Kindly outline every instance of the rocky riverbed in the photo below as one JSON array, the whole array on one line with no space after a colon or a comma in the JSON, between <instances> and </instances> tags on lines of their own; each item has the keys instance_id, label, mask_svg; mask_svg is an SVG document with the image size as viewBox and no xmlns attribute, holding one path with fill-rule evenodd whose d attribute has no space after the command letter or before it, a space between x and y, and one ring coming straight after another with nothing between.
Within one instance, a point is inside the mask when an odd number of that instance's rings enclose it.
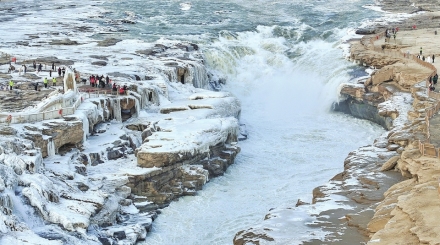
<instances>
[{"instance_id":1,"label":"rocky riverbed","mask_svg":"<svg viewBox=\"0 0 440 245\"><path fill-rule=\"evenodd\" d=\"M428 110L438 103L437 99L428 96L426 82L434 70L404 56L403 54L418 54L421 45L425 56L439 55L435 32L438 23L431 21L440 17L438 12L420 13L402 22L376 26L371 29L373 34L362 39L352 41L349 59L363 66L374 68L371 77L341 86L342 101L335 104L335 110L378 123L389 130L369 146L362 147L348 155L344 163L344 171L332 178L327 185L318 187L313 192L312 202L301 200L287 208L279 208L271 210L260 224L237 233L234 239L234 244L274 244L283 243L283 239L277 236L279 229L276 224L296 218L295 213L302 210L317 218L308 225L318 227L327 232L324 240L319 239L306 241L302 244L357 244L361 243L374 244L439 244L438 227L434 218L440 211L437 179L440 175L438 169L438 158L422 156L419 147L419 142L435 142L440 135L437 126L437 114L430 120L431 124L426 123L425 117ZM393 2L381 1L381 5L385 10L416 12L423 10L434 11L438 9L438 1L424 2L419 5L409 7L402 1ZM385 38L376 38L384 27L400 27L396 41L385 42ZM332 204L336 207L317 214L309 210L318 209L320 203ZM439 63L433 63L435 72ZM417 30L412 30L413 25L417 26ZM370 43L370 37L374 42Z\"/></svg>"}]
</instances>

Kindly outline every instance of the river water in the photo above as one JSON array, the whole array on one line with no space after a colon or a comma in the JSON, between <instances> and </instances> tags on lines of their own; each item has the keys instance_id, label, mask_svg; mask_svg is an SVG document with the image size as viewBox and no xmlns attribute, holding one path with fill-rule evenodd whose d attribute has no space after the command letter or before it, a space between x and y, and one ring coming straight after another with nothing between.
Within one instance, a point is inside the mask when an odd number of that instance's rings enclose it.
<instances>
[{"instance_id":1,"label":"river water","mask_svg":"<svg viewBox=\"0 0 440 245\"><path fill-rule=\"evenodd\" d=\"M153 231L143 244L231 244L235 233L263 220L265 214L273 207L294 205L298 199L310 202L313 188L326 182L337 173L343 170L343 161L347 154L358 147L371 143L383 130L368 122L330 112L331 103L337 100L337 89L339 84L358 76L364 75L362 70L342 58L341 40L352 33L353 29L378 14L362 7L370 1L235 1L190 1L191 8L185 11L181 10L181 1L131 1L124 3L112 2L108 7L113 9L115 15L123 15L115 9L129 10L143 18L143 25L132 26L126 34L153 41L157 38L189 40L198 43L203 50L209 67L217 76L227 78L225 89L236 95L242 102L241 122L246 124L250 139L240 143L242 151L224 176L211 180L197 196L183 198L164 209L154 225ZM288 244L294 244L320 232L311 230L305 224L312 221L306 211L298 214L297 225L286 230L290 237Z\"/></svg>"},{"instance_id":2,"label":"river water","mask_svg":"<svg viewBox=\"0 0 440 245\"><path fill-rule=\"evenodd\" d=\"M365 75L362 69L344 59L342 40L352 36L353 29L372 19L379 17L379 13L362 6L373 3L367 0L303 1L234 0L188 1L169 0L93 1L64 1L21 0L2 2L0 22L14 23L15 35L0 37L1 48L7 51L26 52L10 44L29 34L36 33L42 38L60 34L49 33L57 31L66 36L84 35L87 39L100 39L114 36L123 39L136 39L146 43L161 40L187 40L197 43L203 51L209 68L216 76L227 79L224 88L239 98L242 104L241 122L246 124L249 139L240 143L241 151L235 162L222 177L212 179L196 196L183 198L164 209L154 224L153 231L142 244L231 244L235 233L262 221L269 209L282 206L293 206L298 199L309 202L312 197L312 189L327 182L333 176L343 170L343 161L349 152L361 146L369 144L384 130L371 123L331 112L331 104L339 98L337 93L339 84ZM290 245L308 238L312 231L305 224L311 221L308 214L299 212L297 225L286 232L291 236ZM115 27L108 20L125 18L128 14L135 17L137 24L128 24ZM72 31L68 23L80 22L95 29L86 33ZM0 31L6 33L13 27L2 25ZM35 48L32 52L37 56L41 49Z\"/></svg>"}]
</instances>

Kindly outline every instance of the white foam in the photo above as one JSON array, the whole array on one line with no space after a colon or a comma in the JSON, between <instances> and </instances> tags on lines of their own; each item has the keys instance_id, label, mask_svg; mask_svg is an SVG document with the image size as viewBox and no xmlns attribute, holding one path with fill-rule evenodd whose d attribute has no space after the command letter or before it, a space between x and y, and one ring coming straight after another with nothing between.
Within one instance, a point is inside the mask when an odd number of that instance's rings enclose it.
<instances>
[{"instance_id":1,"label":"white foam","mask_svg":"<svg viewBox=\"0 0 440 245\"><path fill-rule=\"evenodd\" d=\"M286 51L291 48L283 37L276 37L272 34L275 27L266 27L260 26L256 31L220 36L217 42L205 48L207 62L217 73L217 77L227 77L227 89L239 98L242 106L241 121L246 123L250 139L241 143L242 151L237 157L236 164L231 166L225 176L211 180L204 189L196 197L186 197L164 209L154 226L154 231L144 244L175 244L183 239L192 244L199 244L199 241L222 244L230 241L236 232L247 228L256 222L261 222L268 210L286 203L296 203L298 198L306 201L310 199L313 187L324 183L342 169L342 163L349 150L363 143L371 142L381 131L378 127L368 122L329 112L330 105L337 97L337 85L352 78L347 73L348 62L343 58L336 44L318 40L298 43L294 48L302 54L293 60L286 56ZM312 230L304 224L314 221L307 214L331 208L349 208L336 201L323 204L310 211L286 210L278 212L288 219L274 219L274 226L280 228L275 233L281 243L294 244L303 239L307 240L312 237L323 237L324 232ZM354 131L363 135L348 133ZM315 171L309 172L311 165ZM211 215L214 209L217 215ZM173 226L172 232L167 228ZM257 194L252 190L259 190ZM315 236L310 234L316 232Z\"/></svg>"},{"instance_id":2,"label":"white foam","mask_svg":"<svg viewBox=\"0 0 440 245\"><path fill-rule=\"evenodd\" d=\"M191 3L187 2L185 3L180 3L179 6L180 4L180 9L183 11L187 11L191 9L192 6Z\"/></svg>"}]
</instances>

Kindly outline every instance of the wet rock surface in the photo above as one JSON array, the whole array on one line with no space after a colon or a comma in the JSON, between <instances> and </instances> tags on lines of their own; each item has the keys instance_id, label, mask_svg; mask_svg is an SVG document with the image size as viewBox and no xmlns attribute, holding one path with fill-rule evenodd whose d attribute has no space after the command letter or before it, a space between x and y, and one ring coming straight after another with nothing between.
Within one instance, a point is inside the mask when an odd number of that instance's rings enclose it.
<instances>
[{"instance_id":1,"label":"wet rock surface","mask_svg":"<svg viewBox=\"0 0 440 245\"><path fill-rule=\"evenodd\" d=\"M54 40L53 40L49 43L52 45L78 45L78 42L76 41L71 40L68 38L64 38L66 39Z\"/></svg>"},{"instance_id":2,"label":"wet rock surface","mask_svg":"<svg viewBox=\"0 0 440 245\"><path fill-rule=\"evenodd\" d=\"M437 0L432 0L416 1L415 0L413 4L409 4L407 1L401 0L393 1L395 0L380 0L379 3L381 8L386 11L403 13L401 12L410 13L414 13L424 11L430 12L435 11L440 11L439 1Z\"/></svg>"},{"instance_id":3,"label":"wet rock surface","mask_svg":"<svg viewBox=\"0 0 440 245\"><path fill-rule=\"evenodd\" d=\"M98 42L98 46L102 47L106 47L115 45L117 43L123 41L120 39L113 38L109 38Z\"/></svg>"},{"instance_id":4,"label":"wet rock surface","mask_svg":"<svg viewBox=\"0 0 440 245\"><path fill-rule=\"evenodd\" d=\"M20 88L20 90L10 91L0 90L0 111L6 111L12 112L22 110L29 107L33 107L50 94L54 90L35 91L35 84L27 81L20 82L16 82L16 85L13 87Z\"/></svg>"}]
</instances>

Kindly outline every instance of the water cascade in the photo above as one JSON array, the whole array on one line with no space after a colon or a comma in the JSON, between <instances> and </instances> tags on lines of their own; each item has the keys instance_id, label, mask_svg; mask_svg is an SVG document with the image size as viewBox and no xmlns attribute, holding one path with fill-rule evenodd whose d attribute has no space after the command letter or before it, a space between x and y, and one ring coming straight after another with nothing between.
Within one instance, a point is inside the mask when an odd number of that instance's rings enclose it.
<instances>
[{"instance_id":1,"label":"water cascade","mask_svg":"<svg viewBox=\"0 0 440 245\"><path fill-rule=\"evenodd\" d=\"M79 71L99 73L114 71L128 74L148 68L173 83L188 83L200 88L206 88L207 73L199 62L184 68L183 63L192 62L190 56L175 59L152 54L158 59L167 62L167 67L156 67L156 62L134 52L156 46L152 42L165 43L169 40L187 40L200 46L209 74L227 81L223 87L238 97L242 104L241 123L247 124L248 140L239 143L242 150L234 163L222 177L211 179L197 195L185 197L163 209L153 226L153 230L142 243L150 245L177 244L230 244L236 232L261 222L271 208L287 206L298 212L292 226L285 230L279 228L280 236L293 239L282 244L296 244L314 232L306 224L314 221L304 206L299 211L293 207L298 199L310 201L313 188L326 182L343 168L344 157L360 145L369 145L382 130L368 122L329 112L329 102L337 97L336 86L351 79L356 72L351 63L344 61L338 48L339 40L352 28L356 28L361 20L369 20L376 16L362 6L372 1L269 1L233 0L193 1L190 11L182 11L176 2L158 0L134 1L78 1L66 8L66 1L52 1L50 9L39 1L18 0L14 1L1 1L5 14L0 30L6 33L18 22L22 26L0 41L4 51L28 60L56 56L61 65L71 59ZM4 197L2 202L13 206L15 216L34 231L51 231L36 219L31 206L18 186ZM168 103L168 83L154 79L147 95L142 95L141 108L146 104ZM3 159L10 172L4 172L0 163L0 191L2 179L6 183L2 195L8 191L8 186L17 185L19 179L11 166L18 166L23 169L26 162L16 160L15 156ZM92 125L98 120L91 103L85 102L75 114L82 118L85 146ZM40 26L49 26L53 19L44 16L59 16L56 33L48 32L42 40L25 38L29 45L8 45L23 42L23 37L41 36ZM53 225L56 229L54 240L42 244L83 244L88 242L69 240L64 237L84 234L73 234ZM122 34L124 41L107 48L96 48L96 42L103 39L107 33L117 36ZM77 91L74 73L68 68L64 81L64 92ZM123 9L132 12L139 21L134 25L117 25L113 21L125 18ZM122 122L120 100L111 99L109 115ZM65 37L57 33L68 33L72 43L78 41L80 45L60 46L49 42ZM96 55L110 58L106 67L89 65ZM89 19L90 13L104 13L99 21L76 22L79 19ZM27 7L25 17L20 8L15 8L17 4ZM0 233L6 216L0 215ZM44 166L40 155L35 166ZM177 51L177 56L187 51ZM105 232L113 232L109 226ZM30 242L33 237L24 237ZM107 169L107 163L100 166Z\"/></svg>"},{"instance_id":2,"label":"water cascade","mask_svg":"<svg viewBox=\"0 0 440 245\"><path fill-rule=\"evenodd\" d=\"M242 108L240 121L248 126L249 138L245 141L240 142L242 151L223 177L213 179L196 197L186 197L164 209L155 224L153 233L144 244L177 244L184 239L189 244L230 244L236 232L247 228L256 222L263 220L269 209L282 206L293 207L298 199L310 202L312 191L317 185L324 184L343 168L344 159L350 151L361 145L371 143L381 132L379 127L370 123L330 112L331 101L337 98L337 88L340 83L350 80L348 62L344 60L334 43L317 40L309 43L299 43L295 48L299 50L307 50L305 55L293 60L285 54L288 46L285 38L274 36L274 27L259 27L258 31L238 33L235 38L221 39L209 47L205 47L207 62L218 76L227 78L227 84L223 87L240 99ZM314 220L308 214L309 210L294 210L298 218L288 229L282 230L284 237L291 239L282 244L296 244L313 231L305 224Z\"/></svg>"},{"instance_id":3,"label":"water cascade","mask_svg":"<svg viewBox=\"0 0 440 245\"><path fill-rule=\"evenodd\" d=\"M14 209L14 215L18 217L19 220L25 223L26 223L29 228L35 228L42 227L44 226L44 222L32 206L27 204L25 200L24 202L24 198L19 190L18 195L15 195L11 190L9 193ZM17 188L16 191L17 193Z\"/></svg>"}]
</instances>

